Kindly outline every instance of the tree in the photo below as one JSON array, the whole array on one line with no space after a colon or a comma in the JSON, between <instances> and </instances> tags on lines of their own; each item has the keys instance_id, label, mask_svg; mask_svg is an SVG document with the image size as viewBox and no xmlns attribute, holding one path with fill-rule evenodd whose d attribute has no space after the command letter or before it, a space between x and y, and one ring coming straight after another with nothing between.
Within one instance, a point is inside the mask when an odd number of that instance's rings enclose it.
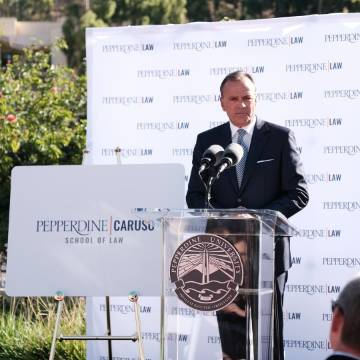
<instances>
[{"instance_id":1,"label":"tree","mask_svg":"<svg viewBox=\"0 0 360 360\"><path fill-rule=\"evenodd\" d=\"M184 23L186 20L186 0L116 0L116 10L112 20L116 25L137 25L160 24L164 24L175 23L173 24Z\"/></svg>"},{"instance_id":2,"label":"tree","mask_svg":"<svg viewBox=\"0 0 360 360\"><path fill-rule=\"evenodd\" d=\"M79 76L71 69L64 67L55 67L50 64L50 56L48 52L41 50L27 49L22 56L15 56L13 62L0 72L0 206L0 248L7 238L7 229L11 171L14 166L21 165L76 164L81 163L82 155L85 145L86 97L86 82L85 77Z\"/></svg>"},{"instance_id":3,"label":"tree","mask_svg":"<svg viewBox=\"0 0 360 360\"><path fill-rule=\"evenodd\" d=\"M187 1L187 15L189 20L192 21L212 21L212 15L213 17L212 11L211 11L213 7L211 6L212 2L207 0L197 0L193 1Z\"/></svg>"},{"instance_id":4,"label":"tree","mask_svg":"<svg viewBox=\"0 0 360 360\"><path fill-rule=\"evenodd\" d=\"M237 20L246 19L252 19L278 17L307 15L321 13L348 12L360 12L360 0L319 0L315 1L311 0L224 0L192 0L187 3L188 19L191 21L217 21L226 17Z\"/></svg>"},{"instance_id":5,"label":"tree","mask_svg":"<svg viewBox=\"0 0 360 360\"><path fill-rule=\"evenodd\" d=\"M299 0L288 0L283 2L278 1L275 13L275 16L289 16L288 13L292 16L308 15L312 14L321 13L352 12L356 12L360 10L360 0L319 0L315 2L310 0L303 1Z\"/></svg>"},{"instance_id":6,"label":"tree","mask_svg":"<svg viewBox=\"0 0 360 360\"><path fill-rule=\"evenodd\" d=\"M80 73L85 73L85 29L88 27L97 27L108 26L103 20L98 18L96 14L91 10L86 10L82 1L81 2L77 1L67 6L66 10L67 16L66 20L63 26L63 31L67 47L65 50L69 66L76 69ZM104 10L99 4L98 9Z\"/></svg>"},{"instance_id":7,"label":"tree","mask_svg":"<svg viewBox=\"0 0 360 360\"><path fill-rule=\"evenodd\" d=\"M246 0L196 0L194 1L188 1L187 5L187 9L188 19L191 21L219 21L225 18L236 19L245 19L245 12ZM258 0L254 0L255 3Z\"/></svg>"},{"instance_id":8,"label":"tree","mask_svg":"<svg viewBox=\"0 0 360 360\"><path fill-rule=\"evenodd\" d=\"M74 68L81 73L85 73L85 65L84 61L85 55L85 28L90 27L101 27L111 25L135 25L156 24L183 23L186 19L186 0L92 0L90 3L90 9L86 10L83 1L78 0L73 2L66 7L67 18L63 27L64 36L68 47L65 51L66 52L69 66Z\"/></svg>"},{"instance_id":9,"label":"tree","mask_svg":"<svg viewBox=\"0 0 360 360\"><path fill-rule=\"evenodd\" d=\"M54 8L54 0L0 0L0 16L7 17L16 17L19 21L40 20L51 20L51 13Z\"/></svg>"},{"instance_id":10,"label":"tree","mask_svg":"<svg viewBox=\"0 0 360 360\"><path fill-rule=\"evenodd\" d=\"M111 23L111 19L115 12L116 8L116 1L114 0L93 0L91 3L91 8L97 16L105 22L105 23L109 24Z\"/></svg>"}]
</instances>

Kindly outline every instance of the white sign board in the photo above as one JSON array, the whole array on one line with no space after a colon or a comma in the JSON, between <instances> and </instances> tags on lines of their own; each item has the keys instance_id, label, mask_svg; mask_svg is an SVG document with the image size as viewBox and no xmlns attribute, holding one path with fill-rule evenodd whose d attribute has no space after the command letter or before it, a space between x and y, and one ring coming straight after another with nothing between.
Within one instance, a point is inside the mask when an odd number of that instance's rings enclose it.
<instances>
[{"instance_id":1,"label":"white sign board","mask_svg":"<svg viewBox=\"0 0 360 360\"><path fill-rule=\"evenodd\" d=\"M133 165L67 166L36 166L15 168L12 173L7 282L6 293L12 296L54 296L59 290L66 296L87 296L126 295L135 289L140 295L159 296L161 289L161 230L155 216L135 209L156 208L182 208L184 200L184 169L182 165L170 164L161 165Z\"/></svg>"}]
</instances>

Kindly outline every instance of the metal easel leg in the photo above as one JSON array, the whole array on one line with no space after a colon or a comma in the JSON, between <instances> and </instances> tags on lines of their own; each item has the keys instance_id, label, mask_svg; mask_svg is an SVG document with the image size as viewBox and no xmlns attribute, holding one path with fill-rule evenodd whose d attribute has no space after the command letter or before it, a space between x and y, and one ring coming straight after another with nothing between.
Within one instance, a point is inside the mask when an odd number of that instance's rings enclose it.
<instances>
[{"instance_id":1,"label":"metal easel leg","mask_svg":"<svg viewBox=\"0 0 360 360\"><path fill-rule=\"evenodd\" d=\"M107 329L107 335L110 336L111 336L111 325L110 306L110 297L108 296L106 296L106 311ZM108 356L109 360L112 360L112 342L110 338L108 341Z\"/></svg>"},{"instance_id":2,"label":"metal easel leg","mask_svg":"<svg viewBox=\"0 0 360 360\"><path fill-rule=\"evenodd\" d=\"M55 355L56 347L56 342L58 338L59 334L60 328L61 315L64 302L64 296L60 295L55 296L55 298L57 302L57 312L56 317L54 330L52 340L51 349L50 353L49 360L53 360Z\"/></svg>"},{"instance_id":3,"label":"metal easel leg","mask_svg":"<svg viewBox=\"0 0 360 360\"><path fill-rule=\"evenodd\" d=\"M139 358L140 360L144 360L145 359L144 354L142 338L141 330L140 313L140 309L138 301L139 297L136 293L134 294L130 294L129 296L129 300L134 303L134 310L135 315L136 329L138 344Z\"/></svg>"}]
</instances>

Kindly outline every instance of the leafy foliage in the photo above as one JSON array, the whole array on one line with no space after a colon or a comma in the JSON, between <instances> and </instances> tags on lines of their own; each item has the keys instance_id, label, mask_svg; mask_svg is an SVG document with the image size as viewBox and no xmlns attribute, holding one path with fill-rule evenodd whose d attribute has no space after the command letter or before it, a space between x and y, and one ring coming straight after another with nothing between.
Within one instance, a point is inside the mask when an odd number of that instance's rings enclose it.
<instances>
[{"instance_id":1,"label":"leafy foliage","mask_svg":"<svg viewBox=\"0 0 360 360\"><path fill-rule=\"evenodd\" d=\"M85 56L85 28L90 27L98 27L122 25L137 25L156 24L179 23L185 22L186 18L186 0L91 0L91 9L87 10L85 9L83 1L76 0L66 6L66 20L63 27L63 31L68 48L66 51L69 66L73 67L81 73L85 72L84 60Z\"/></svg>"},{"instance_id":2,"label":"leafy foliage","mask_svg":"<svg viewBox=\"0 0 360 360\"><path fill-rule=\"evenodd\" d=\"M19 20L23 21L32 20L47 20L51 19L51 13L54 7L54 0L0 0L0 16L7 17L15 17Z\"/></svg>"},{"instance_id":3,"label":"leafy foliage","mask_svg":"<svg viewBox=\"0 0 360 360\"><path fill-rule=\"evenodd\" d=\"M142 25L155 24L182 23L186 21L186 0L116 0L116 10L112 20L119 25Z\"/></svg>"},{"instance_id":4,"label":"leafy foliage","mask_svg":"<svg viewBox=\"0 0 360 360\"><path fill-rule=\"evenodd\" d=\"M344 12L360 12L360 0L319 0L315 1L311 0L223 0L189 0L187 3L187 16L189 21L218 21L226 17L237 20L246 19L252 19L278 17L307 15L321 13Z\"/></svg>"},{"instance_id":5,"label":"leafy foliage","mask_svg":"<svg viewBox=\"0 0 360 360\"><path fill-rule=\"evenodd\" d=\"M2 304L2 308L0 312L0 360L48 360L51 346L52 334L55 325L56 313L56 305L53 299L49 298L16 298L0 297ZM81 298L66 298L65 305L62 312L61 325L61 329L64 334L73 334L80 335L85 333L85 322L84 318L85 310L85 301ZM85 359L85 343L78 341L65 341L56 343L56 359L66 360L70 359L75 360L81 360Z\"/></svg>"},{"instance_id":6,"label":"leafy foliage","mask_svg":"<svg viewBox=\"0 0 360 360\"><path fill-rule=\"evenodd\" d=\"M15 56L13 62L0 72L0 214L0 248L7 238L7 229L10 183L10 174L13 167L19 165L67 164L81 163L82 153L85 145L86 93L86 84L85 77L77 75L73 70L63 67L55 67L50 64L50 55L43 50L27 49L23 56Z\"/></svg>"},{"instance_id":7,"label":"leafy foliage","mask_svg":"<svg viewBox=\"0 0 360 360\"><path fill-rule=\"evenodd\" d=\"M92 9L97 16L105 22L109 24L110 22L111 24L111 19L115 12L116 8L116 4L115 0L93 0L91 4L92 8Z\"/></svg>"},{"instance_id":8,"label":"leafy foliage","mask_svg":"<svg viewBox=\"0 0 360 360\"><path fill-rule=\"evenodd\" d=\"M69 4L66 8L67 17L63 27L63 31L67 47L65 50L69 66L75 69L80 73L85 73L85 29L88 27L100 27L107 26L105 22L97 17L97 15L91 10L85 11L83 2L76 1Z\"/></svg>"},{"instance_id":9,"label":"leafy foliage","mask_svg":"<svg viewBox=\"0 0 360 360\"><path fill-rule=\"evenodd\" d=\"M360 12L360 0L249 0L114 0L89 0L90 9L85 9L83 0L72 0L66 7L66 19L63 29L68 47L66 51L69 65L82 73L85 72L84 60L85 56L85 27L91 27L156 24L183 23L190 21L219 21L225 19L232 19L236 20L305 15L335 12Z\"/></svg>"}]
</instances>

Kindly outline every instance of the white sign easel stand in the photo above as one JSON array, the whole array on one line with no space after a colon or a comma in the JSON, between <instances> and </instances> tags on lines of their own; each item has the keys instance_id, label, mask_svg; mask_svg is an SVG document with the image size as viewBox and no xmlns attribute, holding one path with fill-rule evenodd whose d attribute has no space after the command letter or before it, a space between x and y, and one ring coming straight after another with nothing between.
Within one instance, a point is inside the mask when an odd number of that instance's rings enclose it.
<instances>
[{"instance_id":1,"label":"white sign easel stand","mask_svg":"<svg viewBox=\"0 0 360 360\"><path fill-rule=\"evenodd\" d=\"M56 341L75 340L80 340L84 341L91 340L104 340L108 341L108 358L112 360L112 340L133 341L133 342L138 341L139 360L144 360L144 355L142 338L141 334L140 307L138 301L139 299L138 294L134 293L129 294L128 298L134 305L134 309L136 329L136 334L132 336L117 336L111 335L110 297L106 296L105 300L106 312L107 334L108 335L102 336L69 335L65 336L60 333L60 327L62 310L64 305L64 298L63 294L60 290L54 298L57 302L57 311L55 325L52 340L51 349L49 357L49 360L54 360L56 349ZM121 150L118 146L115 150L117 162L117 166L121 164ZM88 150L84 150L83 163L85 165L87 160Z\"/></svg>"}]
</instances>

